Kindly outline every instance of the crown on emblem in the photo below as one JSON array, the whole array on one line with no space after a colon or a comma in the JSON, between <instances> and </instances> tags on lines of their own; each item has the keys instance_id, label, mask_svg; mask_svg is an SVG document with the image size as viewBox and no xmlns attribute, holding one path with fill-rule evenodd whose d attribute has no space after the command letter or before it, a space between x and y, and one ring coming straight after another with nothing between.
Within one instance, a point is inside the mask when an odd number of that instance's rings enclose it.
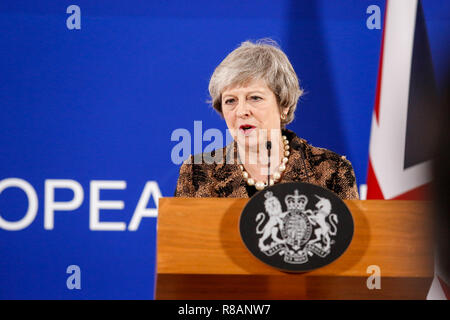
<instances>
[{"instance_id":1,"label":"crown on emblem","mask_svg":"<svg viewBox=\"0 0 450 320\"><path fill-rule=\"evenodd\" d=\"M305 208L308 201L308 198L304 195L299 195L298 190L294 190L294 195L289 195L285 197L285 202L287 206L288 210L298 210L303 211Z\"/></svg>"}]
</instances>

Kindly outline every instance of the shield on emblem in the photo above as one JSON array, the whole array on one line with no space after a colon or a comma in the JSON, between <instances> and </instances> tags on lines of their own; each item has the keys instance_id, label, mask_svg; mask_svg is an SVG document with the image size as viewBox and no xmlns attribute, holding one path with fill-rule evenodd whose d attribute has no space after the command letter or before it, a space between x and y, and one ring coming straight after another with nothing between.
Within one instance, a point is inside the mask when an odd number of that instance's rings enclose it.
<instances>
[{"instance_id":1,"label":"shield on emblem","mask_svg":"<svg viewBox=\"0 0 450 320\"><path fill-rule=\"evenodd\" d=\"M284 221L284 227L282 231L283 238L285 238L287 244L295 248L301 246L306 243L309 239L311 235L311 224L304 214L298 212L292 212L287 215Z\"/></svg>"}]
</instances>

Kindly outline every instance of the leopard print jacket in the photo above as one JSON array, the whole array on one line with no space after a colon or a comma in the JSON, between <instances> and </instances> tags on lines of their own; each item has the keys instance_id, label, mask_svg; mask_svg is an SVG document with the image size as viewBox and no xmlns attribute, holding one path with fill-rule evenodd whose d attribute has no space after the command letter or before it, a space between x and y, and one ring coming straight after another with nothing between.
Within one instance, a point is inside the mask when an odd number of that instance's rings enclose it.
<instances>
[{"instance_id":1,"label":"leopard print jacket","mask_svg":"<svg viewBox=\"0 0 450 320\"><path fill-rule=\"evenodd\" d=\"M314 147L308 144L306 140L298 137L291 130L282 130L290 142L290 157L279 183L292 182L306 182L321 186L334 192L342 199L359 199L354 171L350 162L346 158L326 149ZM210 153L198 154L187 159L181 166L175 193L175 197L225 197L248 198L249 196L244 178L237 162L227 161L229 155L235 153L232 159L236 159L237 150L235 141L224 148L216 150ZM224 154L226 161L221 161ZM214 161L204 159L214 159Z\"/></svg>"}]
</instances>

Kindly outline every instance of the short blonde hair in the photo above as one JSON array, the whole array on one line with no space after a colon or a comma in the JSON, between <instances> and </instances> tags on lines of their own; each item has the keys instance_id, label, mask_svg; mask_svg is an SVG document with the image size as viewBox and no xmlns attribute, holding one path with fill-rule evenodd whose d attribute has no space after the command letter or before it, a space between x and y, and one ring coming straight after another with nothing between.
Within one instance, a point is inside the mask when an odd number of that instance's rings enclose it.
<instances>
[{"instance_id":1,"label":"short blonde hair","mask_svg":"<svg viewBox=\"0 0 450 320\"><path fill-rule=\"evenodd\" d=\"M248 41L243 42L240 46L231 52L216 68L210 79L209 86L212 107L222 116L222 92L228 87L245 84L252 80L263 79L276 96L279 108L281 113L287 108L288 112L285 119L281 119L281 123L282 127L292 122L294 118L294 113L296 109L298 100L303 93L303 91L300 87L298 78L288 58L275 41L270 39L262 39L254 42Z\"/></svg>"}]
</instances>

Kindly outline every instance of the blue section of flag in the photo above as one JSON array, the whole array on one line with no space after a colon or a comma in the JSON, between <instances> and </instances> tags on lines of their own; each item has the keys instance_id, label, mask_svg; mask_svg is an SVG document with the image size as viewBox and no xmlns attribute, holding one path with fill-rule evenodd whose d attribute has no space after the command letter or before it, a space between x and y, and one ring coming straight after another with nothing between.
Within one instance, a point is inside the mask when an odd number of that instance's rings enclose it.
<instances>
[{"instance_id":1,"label":"blue section of flag","mask_svg":"<svg viewBox=\"0 0 450 320\"><path fill-rule=\"evenodd\" d=\"M435 125L433 116L438 107L437 91L426 25L421 1L419 1L417 11L411 67L406 136L405 143L405 148L404 169L425 161L433 159L434 145L432 137L432 133Z\"/></svg>"}]
</instances>

